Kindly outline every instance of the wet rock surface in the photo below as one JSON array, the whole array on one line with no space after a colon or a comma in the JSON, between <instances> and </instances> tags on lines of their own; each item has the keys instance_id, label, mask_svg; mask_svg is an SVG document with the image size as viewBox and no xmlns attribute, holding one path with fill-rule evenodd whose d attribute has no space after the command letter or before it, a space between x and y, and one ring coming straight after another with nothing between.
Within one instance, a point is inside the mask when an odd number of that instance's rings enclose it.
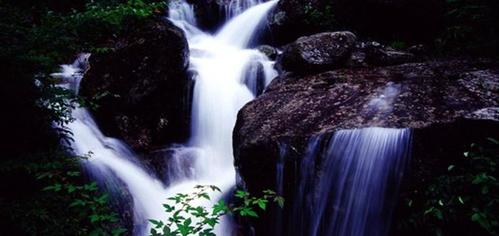
<instances>
[{"instance_id":1,"label":"wet rock surface","mask_svg":"<svg viewBox=\"0 0 499 236\"><path fill-rule=\"evenodd\" d=\"M283 47L283 52L277 56L276 68L281 72L292 72L302 74L315 74L319 72L341 68L350 68L397 65L412 62L422 61L425 57L420 53L417 55L408 51L397 50L374 41L358 41L356 36L352 33L347 31L339 31L337 32L326 32L309 36L305 36L300 38L294 42ZM411 48L412 51L418 51Z\"/></svg>"},{"instance_id":2,"label":"wet rock surface","mask_svg":"<svg viewBox=\"0 0 499 236\"><path fill-rule=\"evenodd\" d=\"M221 8L226 4L224 1L208 0L188 0L188 2L194 6L194 12L200 28L208 31L213 32L222 25L225 18L225 12Z\"/></svg>"},{"instance_id":3,"label":"wet rock surface","mask_svg":"<svg viewBox=\"0 0 499 236\"><path fill-rule=\"evenodd\" d=\"M497 87L499 80L499 64L488 60L443 59L418 63L408 63L394 66L339 69L311 75L301 75L294 73L283 73L269 85L264 93L241 109L233 135L235 162L239 173L243 180L239 184L246 187L250 192L258 192L264 189L276 189L276 167L279 162L284 164L284 176L283 195L291 205L297 181L296 173L300 170L299 160L303 155L305 145L312 136L331 134L338 130L370 127L413 128L412 170L406 176L401 195L403 195L421 186L439 172L438 167L445 169L454 158L462 153L470 143L488 137L498 136L499 130L497 110L499 106L499 91ZM265 233L272 219L263 219L254 223L257 235L273 235ZM281 148L283 144L290 147L285 159L281 159ZM285 209L283 215L289 214L289 209ZM268 217L276 217L275 211Z\"/></svg>"},{"instance_id":4,"label":"wet rock surface","mask_svg":"<svg viewBox=\"0 0 499 236\"><path fill-rule=\"evenodd\" d=\"M269 45L260 45L262 46L258 46L257 49L258 50L268 57L271 60L276 60L276 59L278 55L278 50L275 48Z\"/></svg>"},{"instance_id":5,"label":"wet rock surface","mask_svg":"<svg viewBox=\"0 0 499 236\"><path fill-rule=\"evenodd\" d=\"M181 142L189 136L189 118L191 81L187 72L189 51L186 39L182 31L167 20L158 19L152 20L137 28L136 32L116 41L114 47L110 52L90 56L90 68L82 81L81 88L81 94L89 98L100 98L95 101L97 106L93 113L102 130L106 135L121 138L137 152L147 152L171 142Z\"/></svg>"},{"instance_id":6,"label":"wet rock surface","mask_svg":"<svg viewBox=\"0 0 499 236\"><path fill-rule=\"evenodd\" d=\"M436 123L449 123L484 108L498 106L499 102L497 84L499 80L499 66L489 61L445 60L421 63L412 63L395 66L371 68L341 69L303 77L290 73L282 74L269 85L264 94L248 104L240 111L234 135L236 149L259 143L268 143L270 140L288 136L310 136L339 129L368 127L370 126L424 128Z\"/></svg>"},{"instance_id":7,"label":"wet rock surface","mask_svg":"<svg viewBox=\"0 0 499 236\"><path fill-rule=\"evenodd\" d=\"M353 33L346 31L340 32L326 32L309 36L302 37L290 44L284 47L284 51L278 58L278 64L277 68L282 71L292 71L304 73L311 71L317 71L329 68L336 68L341 67L348 58L356 41L356 37Z\"/></svg>"}]
</instances>

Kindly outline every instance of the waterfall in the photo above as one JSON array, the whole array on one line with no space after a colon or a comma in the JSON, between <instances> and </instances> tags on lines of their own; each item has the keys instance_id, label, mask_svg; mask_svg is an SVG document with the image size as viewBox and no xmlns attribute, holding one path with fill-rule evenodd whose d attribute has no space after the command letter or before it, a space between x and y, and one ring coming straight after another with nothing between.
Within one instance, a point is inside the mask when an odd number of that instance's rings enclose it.
<instances>
[{"instance_id":1,"label":"waterfall","mask_svg":"<svg viewBox=\"0 0 499 236\"><path fill-rule=\"evenodd\" d=\"M222 7L225 13L226 19L230 19L240 14L246 10L247 9L253 6L263 2L264 1L258 0L229 0L231 1L225 3Z\"/></svg>"},{"instance_id":2,"label":"waterfall","mask_svg":"<svg viewBox=\"0 0 499 236\"><path fill-rule=\"evenodd\" d=\"M197 21L195 17L194 7L186 2L177 0L178 1L170 1L169 6L168 16L172 19L174 19L177 21L182 21L193 26L197 26Z\"/></svg>"},{"instance_id":3,"label":"waterfall","mask_svg":"<svg viewBox=\"0 0 499 236\"><path fill-rule=\"evenodd\" d=\"M257 63L262 65L260 78L266 85L277 74L272 67L273 63L257 50L245 49L246 45L257 32L260 23L277 0L250 7L247 11L250 15L243 13L230 21L221 31L226 33L214 36L204 32L197 28L192 5L182 1L171 3L168 15L173 23L185 31L191 52L191 70L196 72L192 112L192 136L187 144L171 147L173 156L166 171L170 178L164 183L142 165L132 150L125 144L119 140L104 136L99 129L89 111L84 108L75 108L72 112L74 120L67 127L73 134L73 139L70 144L76 155L91 156L81 162L97 180L107 186L124 184L133 199L134 222L135 226L133 235L147 235L150 227L147 219L167 219L162 207L166 198L177 193L187 193L192 191L195 185L216 185L226 193L234 187L236 177L233 164L232 147L232 132L238 110L259 92L249 88L247 84L257 83L250 80L257 78L249 72L251 65ZM80 59L71 65L61 65L61 72L52 75L61 78L65 87L72 89L77 93L84 65ZM231 235L230 223L223 220L216 230L217 235ZM216 202L223 195L213 196ZM206 203L194 203L201 205Z\"/></svg>"},{"instance_id":4,"label":"waterfall","mask_svg":"<svg viewBox=\"0 0 499 236\"><path fill-rule=\"evenodd\" d=\"M387 235L390 225L391 216L396 199L400 182L409 157L411 134L410 129L366 128L365 129L343 130L336 132L332 138L326 143L326 147L322 148L323 137L316 137L311 139L300 165L299 183L295 192L294 201L289 219L289 234L313 236L320 235L351 236L365 236L369 235L378 236Z\"/></svg>"},{"instance_id":5,"label":"waterfall","mask_svg":"<svg viewBox=\"0 0 499 236\"><path fill-rule=\"evenodd\" d=\"M189 34L187 36L191 53L190 60L190 69L196 73L192 107L192 135L188 143L187 148L196 150L192 167L195 173L194 181L203 181L219 186L225 193L235 185L236 175L233 164L232 133L239 109L261 91L257 91L257 86L250 86L257 83L258 78L265 85L269 83L271 79L277 75L276 71L272 68L273 63L259 51L245 48L246 43L228 43L237 41L244 42L249 42L258 31L258 26L272 7L278 1L273 1L255 6L226 23L220 32L229 32L225 34L210 35L205 33ZM183 28L190 28L189 23L178 18L174 18L175 14L170 14L171 20ZM261 64L262 77L255 76L254 69L251 65ZM256 24L248 25L247 14L250 14L251 20ZM180 12L186 8L177 8ZM218 231L228 231L228 229Z\"/></svg>"},{"instance_id":6,"label":"waterfall","mask_svg":"<svg viewBox=\"0 0 499 236\"><path fill-rule=\"evenodd\" d=\"M250 41L259 28L260 25L264 18L259 16L266 16L269 11L277 4L277 0L273 0L268 2L255 6L249 9L229 22L221 29L217 35L217 38L226 44L233 45L233 46L242 48L246 46Z\"/></svg>"},{"instance_id":7,"label":"waterfall","mask_svg":"<svg viewBox=\"0 0 499 236\"><path fill-rule=\"evenodd\" d=\"M232 130L235 123L238 110L246 103L254 98L256 87L250 89L246 84L256 83L250 65L256 63L267 65L262 68L263 80L266 85L276 73L271 66L273 62L269 61L263 54L256 50L244 49L245 45L239 44L238 47L224 42L219 35L215 36L203 33L188 36L189 46L192 53L190 58L191 68L196 73L192 112L192 134L188 146L198 150L193 164L197 179L209 180L223 189L227 190L235 184L235 173L233 165L232 146ZM246 12L230 21L223 27L221 31L249 31L253 34L232 34L236 38L249 41L258 30L258 24L277 1L274 1L255 6L247 10L251 14L252 20L258 22L252 26L248 26L241 18L245 18ZM176 17L183 14L170 14L170 20L187 28L188 22ZM184 11L186 7L176 8L172 5L169 11ZM252 82L244 83L248 80Z\"/></svg>"}]
</instances>

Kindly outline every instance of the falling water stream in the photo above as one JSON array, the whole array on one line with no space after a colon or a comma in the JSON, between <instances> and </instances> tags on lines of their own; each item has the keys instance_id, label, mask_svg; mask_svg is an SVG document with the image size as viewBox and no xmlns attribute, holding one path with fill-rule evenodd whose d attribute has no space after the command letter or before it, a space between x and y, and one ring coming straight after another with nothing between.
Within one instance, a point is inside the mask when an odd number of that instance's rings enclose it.
<instances>
[{"instance_id":1,"label":"falling water stream","mask_svg":"<svg viewBox=\"0 0 499 236\"><path fill-rule=\"evenodd\" d=\"M188 40L191 54L190 61L190 69L196 73L192 109L192 136L187 144L177 147L171 164L186 164L179 160L186 153L191 154L193 160L188 167L193 174L183 175L177 172L186 171L181 168L167 167L172 177L166 185L143 166L129 147L121 141L103 135L87 109L83 108L75 108L72 113L75 120L67 126L74 136L71 146L77 155L90 155L89 160L83 161L84 165L100 183L124 183L133 199L134 223L134 235L147 235L149 230L148 219L166 219L162 206L167 197L177 193L191 192L195 185L209 184L218 186L224 192L230 191L235 184L236 176L233 164L232 143L232 132L238 110L246 103L254 98L259 92L254 84L268 84L277 74L273 67L273 62L269 60L259 51L246 48L251 39L258 33L261 23L269 11L278 2L275 0L264 3L235 1L229 8L233 17L214 35L208 34L197 28L193 7L187 3L182 1L172 3L169 8L169 19L184 31ZM81 63L76 62L72 65L63 65L62 72L53 74L64 79L67 87L77 92L82 75ZM223 221L216 229L217 235L231 235L230 223ZM262 69L262 73L254 73L256 66ZM215 199L223 197L219 194Z\"/></svg>"},{"instance_id":2,"label":"falling water stream","mask_svg":"<svg viewBox=\"0 0 499 236\"><path fill-rule=\"evenodd\" d=\"M300 173L293 204L288 224L288 232L294 232L288 235L318 236L323 235L348 236L380 236L387 235L390 227L391 214L396 203L399 185L410 155L411 137L411 129L378 128L369 128L337 131L328 141L324 135L309 139L308 147L300 163Z\"/></svg>"},{"instance_id":3,"label":"falling water stream","mask_svg":"<svg viewBox=\"0 0 499 236\"><path fill-rule=\"evenodd\" d=\"M169 7L169 19L185 32L190 47L190 69L194 75L195 84L192 102L191 138L187 143L171 147L173 155L169 159L166 169L168 180L162 181L138 161L136 154L124 143L117 139L104 136L86 108L75 108L72 113L74 120L68 126L74 137L71 146L76 154L91 156L82 162L94 178L106 185L124 185L133 199L134 235L147 235L150 227L148 219L166 219L162 206L168 196L178 193L191 192L195 185L216 185L226 194L235 186L236 175L233 163L232 134L238 110L262 91L278 73L273 68L274 63L257 50L247 48L252 39L257 36L264 19L277 0L262 3L258 0L233 0L224 8L228 20L216 34L207 33L198 28L193 6L183 1L172 2ZM291 235L334 235L343 236L366 235L387 235L391 211L400 179L406 163L410 144L410 130L402 129L369 128L357 130L344 130L337 132L326 142L323 137L311 138L307 152L300 162L301 170L290 216L280 215L275 223L278 228L276 236L286 231ZM62 71L52 75L62 78L66 87L77 92L88 55L82 55L73 65L62 65ZM283 155L277 166L276 184L278 192L282 192L285 171ZM216 229L217 235L233 235L230 220L224 219ZM381 103L386 104L390 101L383 97L369 105L378 107ZM198 202L206 206L213 204L209 202ZM214 197L215 201L224 196L220 194Z\"/></svg>"}]
</instances>

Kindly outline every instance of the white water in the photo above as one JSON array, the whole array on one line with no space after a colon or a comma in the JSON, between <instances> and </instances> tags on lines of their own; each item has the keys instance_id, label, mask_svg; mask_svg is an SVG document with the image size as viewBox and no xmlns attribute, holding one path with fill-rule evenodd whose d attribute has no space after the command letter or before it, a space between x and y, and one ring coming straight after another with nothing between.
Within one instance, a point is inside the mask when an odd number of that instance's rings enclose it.
<instances>
[{"instance_id":1,"label":"white water","mask_svg":"<svg viewBox=\"0 0 499 236\"><path fill-rule=\"evenodd\" d=\"M231 0L224 4L222 8L225 12L226 19L229 19L240 14L246 10L247 9L253 6L263 2L262 0Z\"/></svg>"},{"instance_id":2,"label":"white water","mask_svg":"<svg viewBox=\"0 0 499 236\"><path fill-rule=\"evenodd\" d=\"M235 184L235 170L233 164L232 137L232 131L235 123L238 110L245 104L252 99L257 92L250 89L245 83L248 79L252 82L258 78L251 73L251 65L257 63L262 65L264 77L264 83L268 84L277 74L272 67L273 62L269 61L263 54L256 50L245 49L246 45L258 31L258 27L268 12L278 1L274 0L248 9L247 11L228 22L216 36L200 32L187 34L191 55L190 59L191 69L197 73L193 97L192 112L192 135L188 144L189 148L196 149L193 167L195 181L208 182L219 187L225 192L229 191ZM197 28L184 19L175 17L182 14L170 14L170 19L181 28L186 29ZM218 233L230 231L227 226L222 225ZM170 7L170 11L182 11L187 8L176 8Z\"/></svg>"},{"instance_id":3,"label":"white water","mask_svg":"<svg viewBox=\"0 0 499 236\"><path fill-rule=\"evenodd\" d=\"M216 38L224 44L228 44L237 47L242 48L246 47L249 42L255 34L259 28L259 26L263 20L262 13L266 13L263 16L266 16L268 11L278 2L274 0L256 6L249 9L243 13L227 23L218 34Z\"/></svg>"},{"instance_id":4,"label":"white water","mask_svg":"<svg viewBox=\"0 0 499 236\"><path fill-rule=\"evenodd\" d=\"M411 131L408 129L366 128L365 129L343 130L337 131L328 143L324 150L321 146L321 137L311 139L305 155L300 164L301 171L292 209L288 224L288 230L295 235L317 236L322 235L351 236L386 236L390 227L391 214L397 199L398 188L408 160L410 151ZM316 165L320 165L318 171Z\"/></svg>"},{"instance_id":5,"label":"white water","mask_svg":"<svg viewBox=\"0 0 499 236\"><path fill-rule=\"evenodd\" d=\"M210 184L215 185L227 192L234 186L236 177L233 164L232 147L232 132L238 110L246 103L255 97L256 91L250 91L244 82L252 84L254 76L248 75L249 65L257 63L262 65L265 85L277 74L272 68L273 63L258 51L244 48L258 30L259 24L271 8L276 4L277 0L272 1L251 8L228 23L217 36L213 36L203 32L197 28L192 6L184 2L178 2L170 6L169 14L173 22L186 32L191 52L191 69L197 72L192 111L192 136L187 146L178 149L170 164L180 166L169 166L168 171L174 178L168 181L169 185L165 185L140 164L136 156L127 145L118 140L103 136L88 110L79 107L73 110L74 121L68 125L74 139L70 145L77 155L91 155L90 159L82 162L100 182L108 185L123 183L129 191L133 199L134 220L135 226L134 235L147 235L149 226L146 219L166 219L162 206L167 197L177 193L190 193L194 186ZM52 76L61 78L67 87L73 89L77 94L82 74L82 64L78 61L71 65L62 65L60 74L55 72ZM216 231L217 235L231 235L229 224L223 221ZM192 166L186 166L186 162L181 160L186 152L192 157Z\"/></svg>"}]
</instances>

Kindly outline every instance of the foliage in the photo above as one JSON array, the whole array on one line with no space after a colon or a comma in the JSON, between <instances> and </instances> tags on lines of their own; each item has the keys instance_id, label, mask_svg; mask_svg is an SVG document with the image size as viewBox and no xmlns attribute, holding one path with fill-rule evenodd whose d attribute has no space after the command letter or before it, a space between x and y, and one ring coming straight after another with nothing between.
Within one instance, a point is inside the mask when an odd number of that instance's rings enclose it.
<instances>
[{"instance_id":1,"label":"foliage","mask_svg":"<svg viewBox=\"0 0 499 236\"><path fill-rule=\"evenodd\" d=\"M478 0L474 1L466 0L446 0L445 28L443 32L436 41L437 46L444 51L450 49L454 52L464 52L491 55L499 50L499 2L495 0Z\"/></svg>"},{"instance_id":2,"label":"foliage","mask_svg":"<svg viewBox=\"0 0 499 236\"><path fill-rule=\"evenodd\" d=\"M47 191L62 195L67 198L71 199L71 203L67 206L76 216L78 228L74 235L102 235L100 236L110 235L117 236L122 234L127 231L115 224L119 221L116 213L112 212L109 207L108 194L102 194L100 193L96 182L84 183L78 184L81 173L78 171L63 171L59 168L56 168L38 175L39 180L45 179L51 184L43 188L43 191Z\"/></svg>"},{"instance_id":3,"label":"foliage","mask_svg":"<svg viewBox=\"0 0 499 236\"><path fill-rule=\"evenodd\" d=\"M321 31L334 30L337 28L337 23L334 15L332 6L328 4L328 5L318 7L314 6L310 3L307 3L303 8L304 16L304 20L306 24L313 28L316 28L317 31Z\"/></svg>"},{"instance_id":4,"label":"foliage","mask_svg":"<svg viewBox=\"0 0 499 236\"><path fill-rule=\"evenodd\" d=\"M32 0L15 1L4 0L0 6L0 63L3 67L3 84L0 88L0 94L3 98L5 111L2 132L5 148L0 163L0 208L0 235L89 235L93 232L102 236L98 229L102 229L109 234L113 233L111 228L119 229L115 222L115 218L107 206L107 197L98 192L94 183L86 183L84 176L76 175L79 170L78 159L62 146L60 142L71 138L71 134L63 128L54 129L54 124L62 127L72 120L70 111L74 106L85 105L92 105L91 101L83 101L71 92L56 85L57 80L48 75L56 71L60 63L69 61L76 53L84 51L96 53L109 51L116 40L122 35L133 31L137 25L154 17L158 13L162 13L164 2L148 0L82 0L66 1ZM43 173L54 173L43 178L37 178ZM77 204L69 207L77 199L82 200ZM45 186L52 186L44 191Z\"/></svg>"},{"instance_id":5,"label":"foliage","mask_svg":"<svg viewBox=\"0 0 499 236\"><path fill-rule=\"evenodd\" d=\"M398 50L402 50L407 48L407 43L403 41L394 41L390 44L390 48L391 47Z\"/></svg>"},{"instance_id":6,"label":"foliage","mask_svg":"<svg viewBox=\"0 0 499 236\"><path fill-rule=\"evenodd\" d=\"M486 148L473 143L470 147L470 151L464 153L462 157L456 160L454 164L448 166L446 172L432 181L423 192L424 197L422 201L406 199L407 205L413 214L401 226L417 232L423 231L425 235L447 235L464 234L466 230L478 235L482 234L499 235L499 192L498 170L497 166L499 159L499 141L489 138Z\"/></svg>"},{"instance_id":7,"label":"foliage","mask_svg":"<svg viewBox=\"0 0 499 236\"><path fill-rule=\"evenodd\" d=\"M163 2L153 3L147 3L141 0L130 0L125 3L112 6L103 6L100 4L91 3L87 4L86 10L82 12L70 15L64 19L68 22L67 25L77 38L85 50L96 53L103 52L110 50L107 46L98 46L103 43L103 35L108 35L114 38L133 29L132 27L139 21L152 17L154 14L161 13L165 6Z\"/></svg>"},{"instance_id":8,"label":"foliage","mask_svg":"<svg viewBox=\"0 0 499 236\"><path fill-rule=\"evenodd\" d=\"M209 211L206 207L200 206L195 206L195 201L204 200L210 202L211 198L208 191L217 192L221 192L219 188L215 186L203 186L199 185L195 187L195 192L189 194L179 193L173 197L167 199L174 204L164 204L163 206L169 217L166 223L160 220L149 220L154 226L150 232L150 236L171 236L180 235L185 236L189 235L210 236L214 236L214 228L220 221L221 217L227 214L235 214L244 217L258 217L257 210L265 211L269 202L277 203L281 207L283 207L284 199L271 190L265 190L262 197L253 197L248 192L240 190L236 191L234 195L241 202L234 204L226 204L224 200L218 201Z\"/></svg>"},{"instance_id":9,"label":"foliage","mask_svg":"<svg viewBox=\"0 0 499 236\"><path fill-rule=\"evenodd\" d=\"M8 194L3 194L0 198L0 205L2 209L0 213L1 223L0 233L7 235L103 235L121 235L124 231L115 213L110 209L107 195L100 192L95 182L87 182L80 172L80 166L77 157L71 156L64 151L46 153L40 153L36 156L32 156L33 160L25 159L23 163L18 160L2 161L0 171L1 176L7 179L2 179L2 191ZM90 158L87 156L78 158Z\"/></svg>"}]
</instances>

